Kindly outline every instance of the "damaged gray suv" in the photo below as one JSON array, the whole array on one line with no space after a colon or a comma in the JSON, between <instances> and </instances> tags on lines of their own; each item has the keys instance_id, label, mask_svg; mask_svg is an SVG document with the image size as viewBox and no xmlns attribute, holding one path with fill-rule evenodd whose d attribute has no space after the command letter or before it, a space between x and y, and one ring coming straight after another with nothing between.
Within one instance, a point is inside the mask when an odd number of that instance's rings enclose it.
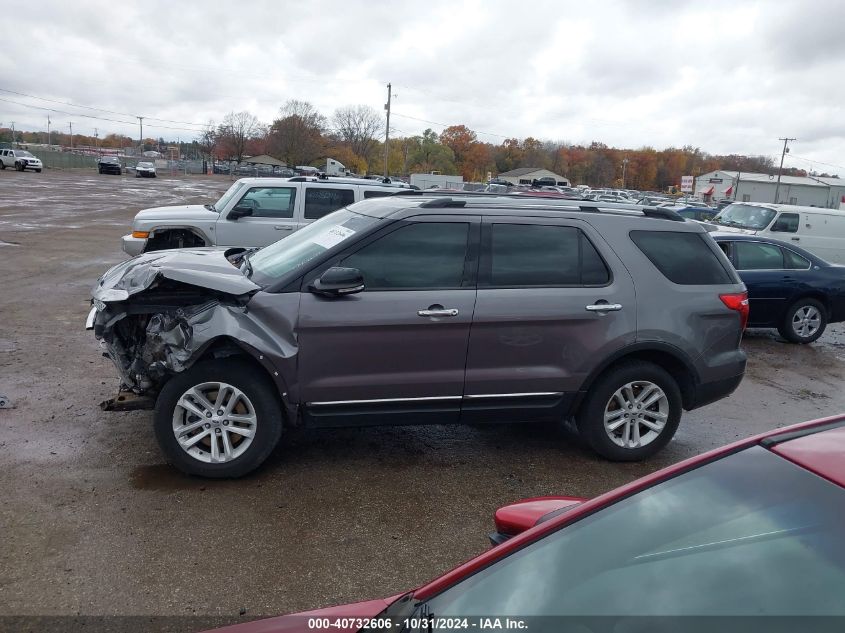
<instances>
[{"instance_id":1,"label":"damaged gray suv","mask_svg":"<svg viewBox=\"0 0 845 633\"><path fill-rule=\"evenodd\" d=\"M740 342L748 310L745 288L723 253L701 227L665 210L582 202L562 204L544 199L460 195L449 197L419 194L366 200L344 208L263 249L202 249L153 252L135 257L109 270L96 284L88 324L120 374L121 392L110 407L155 408L154 431L167 460L185 472L210 477L238 477L258 467L269 455L289 426L331 427L385 424L575 421L580 434L595 451L611 460L639 460L654 454L673 437L683 412L727 396L741 383L746 361Z\"/></svg>"}]
</instances>

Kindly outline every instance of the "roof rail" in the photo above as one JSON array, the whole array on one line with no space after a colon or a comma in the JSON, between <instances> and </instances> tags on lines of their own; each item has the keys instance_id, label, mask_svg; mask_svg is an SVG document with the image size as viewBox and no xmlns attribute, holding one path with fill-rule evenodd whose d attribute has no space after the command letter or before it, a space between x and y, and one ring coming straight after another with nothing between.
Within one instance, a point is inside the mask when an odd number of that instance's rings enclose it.
<instances>
[{"instance_id":1,"label":"roof rail","mask_svg":"<svg viewBox=\"0 0 845 633\"><path fill-rule=\"evenodd\" d=\"M392 196L430 196L431 199L422 203L420 208L435 208L466 207L468 203L480 203L486 200L493 202L498 200L510 208L520 208L545 209L549 210L560 209L578 210L591 213L612 212L637 212L650 218L684 222L686 219L671 209L624 203L576 200L563 198L551 198L544 196L532 196L528 193L518 194L499 194L484 192L424 191L404 190L392 194ZM524 203L519 205L517 201Z\"/></svg>"},{"instance_id":2,"label":"roof rail","mask_svg":"<svg viewBox=\"0 0 845 633\"><path fill-rule=\"evenodd\" d=\"M434 199L423 202L420 206L420 208L451 208L466 207L467 201L463 200L454 200L450 198L441 198L439 199Z\"/></svg>"}]
</instances>

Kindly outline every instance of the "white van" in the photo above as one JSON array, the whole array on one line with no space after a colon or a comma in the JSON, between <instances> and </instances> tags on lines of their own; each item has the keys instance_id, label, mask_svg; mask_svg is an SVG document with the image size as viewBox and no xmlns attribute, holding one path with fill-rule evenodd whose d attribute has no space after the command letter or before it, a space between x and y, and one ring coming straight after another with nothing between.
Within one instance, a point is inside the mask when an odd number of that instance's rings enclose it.
<instances>
[{"instance_id":1,"label":"white van","mask_svg":"<svg viewBox=\"0 0 845 633\"><path fill-rule=\"evenodd\" d=\"M718 225L720 230L736 230L770 237L793 243L831 263L845 264L845 211L833 209L792 205L749 202L738 202L726 206L711 222Z\"/></svg>"}]
</instances>

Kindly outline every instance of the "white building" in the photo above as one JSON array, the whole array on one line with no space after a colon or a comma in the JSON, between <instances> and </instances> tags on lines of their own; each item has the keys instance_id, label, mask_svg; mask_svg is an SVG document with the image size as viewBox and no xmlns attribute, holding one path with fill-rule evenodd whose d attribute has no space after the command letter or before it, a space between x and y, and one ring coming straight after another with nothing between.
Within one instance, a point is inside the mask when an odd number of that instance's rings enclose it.
<instances>
[{"instance_id":1,"label":"white building","mask_svg":"<svg viewBox=\"0 0 845 633\"><path fill-rule=\"evenodd\" d=\"M777 175L719 170L700 175L695 180L694 194L706 201L715 201L725 199L732 199L737 201L778 203L831 208L838 209L845 198L845 180L837 178L781 176L779 189L777 183ZM778 199L775 200L776 189Z\"/></svg>"},{"instance_id":2,"label":"white building","mask_svg":"<svg viewBox=\"0 0 845 633\"><path fill-rule=\"evenodd\" d=\"M413 174L410 175L410 184L423 190L432 188L445 189L463 189L463 177L458 175L445 175L438 172L433 173Z\"/></svg>"},{"instance_id":3,"label":"white building","mask_svg":"<svg viewBox=\"0 0 845 633\"><path fill-rule=\"evenodd\" d=\"M554 179L556 185L565 186L570 186L570 181L565 177L546 169L535 167L524 167L498 174L498 179L506 181L514 185L521 184L533 184L534 181L543 178L549 178Z\"/></svg>"}]
</instances>

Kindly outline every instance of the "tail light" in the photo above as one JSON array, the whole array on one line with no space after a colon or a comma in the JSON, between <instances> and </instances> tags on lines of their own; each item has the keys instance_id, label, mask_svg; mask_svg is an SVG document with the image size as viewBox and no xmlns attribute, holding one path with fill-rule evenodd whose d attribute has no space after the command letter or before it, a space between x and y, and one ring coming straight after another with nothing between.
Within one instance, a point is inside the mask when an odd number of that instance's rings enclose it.
<instances>
[{"instance_id":1,"label":"tail light","mask_svg":"<svg viewBox=\"0 0 845 633\"><path fill-rule=\"evenodd\" d=\"M718 295L725 306L740 313L741 321L741 327L744 332L748 321L749 311L749 304L747 292L742 292L740 293L736 293L724 294Z\"/></svg>"}]
</instances>

